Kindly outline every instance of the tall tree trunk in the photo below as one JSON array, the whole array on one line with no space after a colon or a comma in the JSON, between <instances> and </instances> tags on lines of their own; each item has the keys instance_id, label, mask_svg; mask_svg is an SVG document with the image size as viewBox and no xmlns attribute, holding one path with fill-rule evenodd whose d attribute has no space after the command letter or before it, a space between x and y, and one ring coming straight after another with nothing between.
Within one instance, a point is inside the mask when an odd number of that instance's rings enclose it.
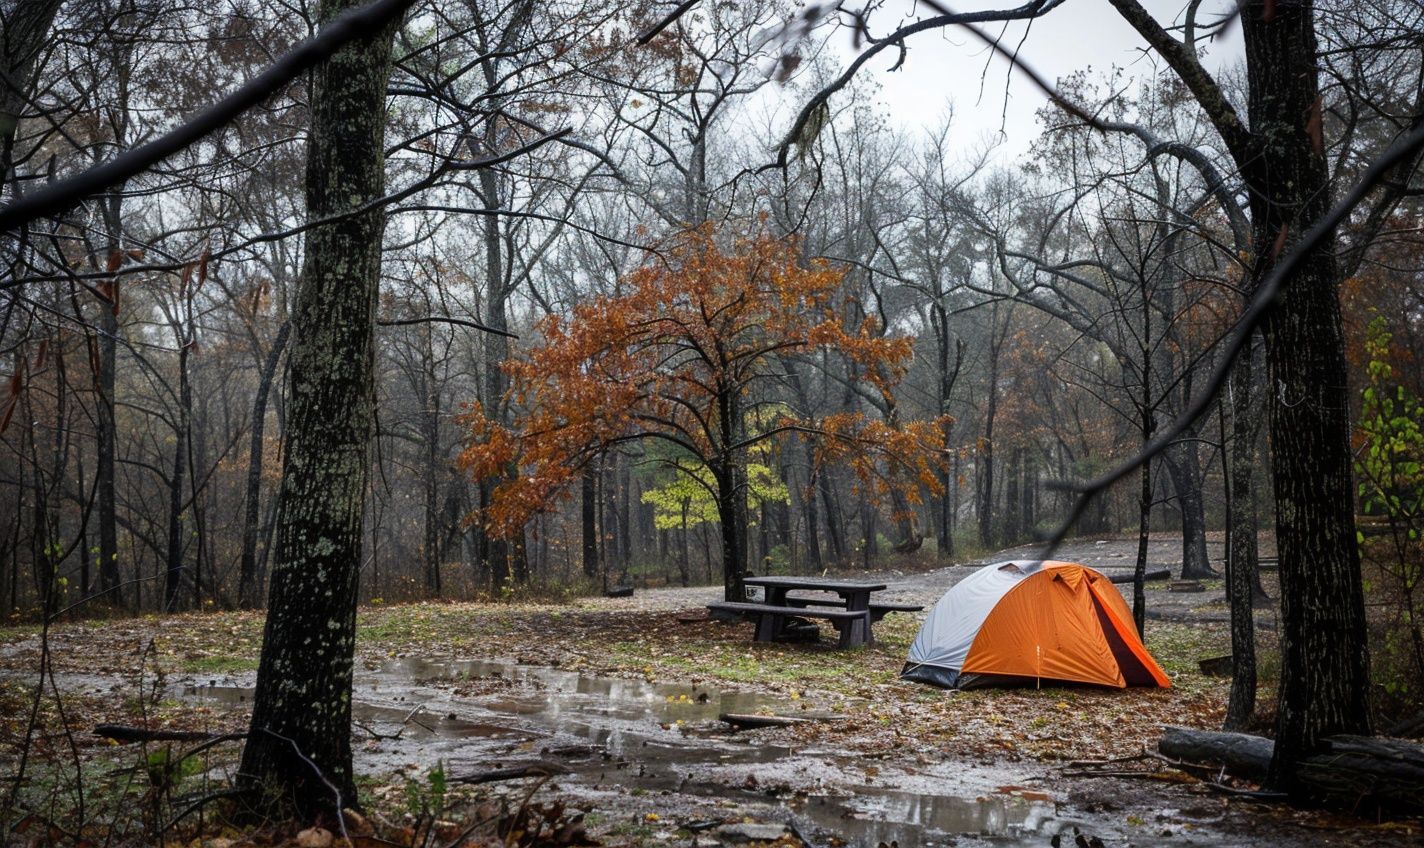
<instances>
[{"instance_id":1,"label":"tall tree trunk","mask_svg":"<svg viewBox=\"0 0 1424 848\"><path fill-rule=\"evenodd\" d=\"M501 235L502 218L492 212L483 216L484 228L483 232L488 294L483 317L484 323L495 330L508 330L508 295ZM509 383L501 364L510 357L507 337L494 333L485 333L482 337L484 369L481 387L483 407L500 423L508 424L508 410L504 396ZM513 576L511 553L516 546L514 536L509 539L493 537L486 539L483 546L493 585L496 590L504 588ZM497 210L501 208L500 184L496 174L490 168L479 172L479 193L486 210ZM500 478L491 477L480 480L481 504L492 504L494 490L500 482ZM489 150L498 150L500 142L496 135L498 123L489 120L484 141ZM517 475L518 469L512 466L506 470L506 476ZM487 78L492 82L492 68L486 67Z\"/></svg>"},{"instance_id":2,"label":"tall tree trunk","mask_svg":"<svg viewBox=\"0 0 1424 848\"><path fill-rule=\"evenodd\" d=\"M1145 636L1145 609L1146 605L1145 584L1154 490L1152 475L1152 462L1149 458L1140 468L1140 484L1138 500L1138 545L1133 578L1133 611L1134 621L1139 637ZM1140 357L1141 368L1138 372L1140 394L1137 405L1139 432L1142 445L1149 444L1156 429L1156 413L1154 409L1151 358L1145 345ZM1142 334L1144 341L1150 338L1152 313L1147 303L1147 290L1144 285L1144 319Z\"/></svg>"},{"instance_id":3,"label":"tall tree trunk","mask_svg":"<svg viewBox=\"0 0 1424 848\"><path fill-rule=\"evenodd\" d=\"M600 570L599 559L597 497L597 487L599 460L595 459L584 468L581 478L582 567L584 575L590 579L596 578Z\"/></svg>"},{"instance_id":4,"label":"tall tree trunk","mask_svg":"<svg viewBox=\"0 0 1424 848\"><path fill-rule=\"evenodd\" d=\"M936 472L942 491L934 510L937 559L952 561L955 555L953 535L954 497L955 486L957 482L954 470L948 465ZM946 436L946 446L948 450L948 441Z\"/></svg>"},{"instance_id":5,"label":"tall tree trunk","mask_svg":"<svg viewBox=\"0 0 1424 848\"><path fill-rule=\"evenodd\" d=\"M292 319L295 337L291 352L290 417L279 505L269 607L248 739L239 771L245 784L259 790L266 810L306 819L357 804L351 753L351 692L358 578L362 560L362 529L374 413L373 332L385 215L380 209L350 215L351 209L383 195L386 100L394 23L343 47L312 73L309 94L311 121L307 154L306 205L310 220L347 215L310 230ZM320 19L327 21L362 0L323 0Z\"/></svg>"},{"instance_id":6,"label":"tall tree trunk","mask_svg":"<svg viewBox=\"0 0 1424 848\"><path fill-rule=\"evenodd\" d=\"M678 562L679 574L682 586L686 587L690 585L690 536L688 523L690 500L684 499L681 506L680 552Z\"/></svg>"},{"instance_id":7,"label":"tall tree trunk","mask_svg":"<svg viewBox=\"0 0 1424 848\"><path fill-rule=\"evenodd\" d=\"M424 442L426 468L423 475L424 537L422 549L426 595L439 598L442 594L441 577L441 521L440 482L443 477L440 460L440 395L435 372L434 341L429 323L422 325L421 373L422 403L422 438Z\"/></svg>"},{"instance_id":8,"label":"tall tree trunk","mask_svg":"<svg viewBox=\"0 0 1424 848\"><path fill-rule=\"evenodd\" d=\"M867 571L871 568L874 558L878 556L878 533L877 529L878 511L867 503L861 506L861 514L863 533L863 548L862 565Z\"/></svg>"},{"instance_id":9,"label":"tall tree trunk","mask_svg":"<svg viewBox=\"0 0 1424 848\"><path fill-rule=\"evenodd\" d=\"M1022 474L1022 448L1016 446L1010 449L1005 476L1004 494L1005 500L1002 539L1005 544L1015 544L1019 539L1021 497L1019 490Z\"/></svg>"},{"instance_id":10,"label":"tall tree trunk","mask_svg":"<svg viewBox=\"0 0 1424 848\"><path fill-rule=\"evenodd\" d=\"M1370 733L1369 666L1362 583L1353 509L1349 397L1338 296L1339 274L1333 236L1321 240L1289 281L1265 324L1270 428L1281 590L1281 672L1274 755L1269 782L1275 788L1302 795L1294 765L1328 735ZM1277 258L1277 242L1288 251L1303 232L1327 212L1331 196L1327 163L1317 144L1321 111L1313 4L1308 0L1247 0L1241 11L1249 88L1249 122L1256 154L1242 173L1249 188L1257 273L1266 274Z\"/></svg>"},{"instance_id":11,"label":"tall tree trunk","mask_svg":"<svg viewBox=\"0 0 1424 848\"><path fill-rule=\"evenodd\" d=\"M1021 469L1022 473L1020 488L1021 505L1020 510L1020 534L1022 538L1030 539L1034 537L1036 522L1037 490L1038 474L1037 463L1034 455L1026 453Z\"/></svg>"},{"instance_id":12,"label":"tall tree trunk","mask_svg":"<svg viewBox=\"0 0 1424 848\"><path fill-rule=\"evenodd\" d=\"M938 357L938 414L945 418L941 428L942 448L947 451L953 450L953 422L949 417L951 398L962 365L965 344L961 339L951 338L948 314L941 302L936 302L933 311ZM954 556L954 507L956 499L958 453L953 473L947 465L937 472L942 490L938 498L937 557L942 560L952 560Z\"/></svg>"},{"instance_id":13,"label":"tall tree trunk","mask_svg":"<svg viewBox=\"0 0 1424 848\"><path fill-rule=\"evenodd\" d=\"M746 595L742 580L746 572L747 541L744 496L738 488L733 468L720 464L711 469L717 486L717 507L721 527L724 588L724 599L730 601L745 601ZM739 511L738 500L743 501Z\"/></svg>"},{"instance_id":14,"label":"tall tree trunk","mask_svg":"<svg viewBox=\"0 0 1424 848\"><path fill-rule=\"evenodd\" d=\"M1139 523L1138 542L1133 581L1133 617L1139 637L1145 635L1145 609L1146 605L1145 584L1150 533L1150 521L1153 498L1153 487L1150 461L1143 463L1139 470L1140 482L1138 502Z\"/></svg>"},{"instance_id":15,"label":"tall tree trunk","mask_svg":"<svg viewBox=\"0 0 1424 848\"><path fill-rule=\"evenodd\" d=\"M625 572L631 567L633 557L631 524L632 520L633 502L631 495L632 486L630 462L625 458L619 465L616 471L617 486L616 493L616 530L618 538L617 544L621 567Z\"/></svg>"},{"instance_id":16,"label":"tall tree trunk","mask_svg":"<svg viewBox=\"0 0 1424 848\"><path fill-rule=\"evenodd\" d=\"M118 317L120 306L120 278L115 276L109 280L108 302L99 304L99 356L97 420L96 475L99 540L99 571L100 587L108 601L119 608L124 606L118 560L116 481L116 398L117 344L120 327ZM116 191L111 199L105 203L105 219L111 257L120 252L118 217L121 198Z\"/></svg>"},{"instance_id":17,"label":"tall tree trunk","mask_svg":"<svg viewBox=\"0 0 1424 848\"><path fill-rule=\"evenodd\" d=\"M839 564L846 562L846 542L842 517L834 498L833 488L828 469L822 468L817 471L816 476L817 485L825 514L825 521L832 560Z\"/></svg>"},{"instance_id":18,"label":"tall tree trunk","mask_svg":"<svg viewBox=\"0 0 1424 848\"><path fill-rule=\"evenodd\" d=\"M1182 579L1208 579L1220 576L1211 568L1207 551L1203 486L1203 475L1197 444L1193 439L1173 444L1163 454L1180 509L1183 552Z\"/></svg>"},{"instance_id":19,"label":"tall tree trunk","mask_svg":"<svg viewBox=\"0 0 1424 848\"><path fill-rule=\"evenodd\" d=\"M211 545L208 522L209 518L210 494L204 472L211 469L208 454L209 445L205 435L209 430L207 401L198 403L185 428L188 440L187 456L188 462L189 496L191 506L193 527L192 538L194 568L193 575L193 602L196 609L202 609L205 597L216 602L218 586L211 556ZM189 327L193 326L191 308L189 314ZM206 398L206 394L198 392L199 397ZM201 378L201 368L195 377Z\"/></svg>"},{"instance_id":20,"label":"tall tree trunk","mask_svg":"<svg viewBox=\"0 0 1424 848\"><path fill-rule=\"evenodd\" d=\"M178 361L180 389L179 396L178 427L175 434L173 467L169 483L168 533L163 607L168 612L178 608L186 546L183 531L183 490L188 461L187 450L188 446L191 399L191 388L187 371L187 360L191 341L185 332L180 331L178 335L179 350Z\"/></svg>"},{"instance_id":21,"label":"tall tree trunk","mask_svg":"<svg viewBox=\"0 0 1424 848\"><path fill-rule=\"evenodd\" d=\"M1257 512L1254 488L1256 410L1253 401L1253 372L1252 351L1248 345L1234 365L1228 388L1230 393L1230 447L1228 459L1229 510L1226 571L1227 595L1230 605L1233 675L1224 730L1245 730L1254 712L1257 689L1257 676L1253 614L1255 574L1257 570Z\"/></svg>"},{"instance_id":22,"label":"tall tree trunk","mask_svg":"<svg viewBox=\"0 0 1424 848\"><path fill-rule=\"evenodd\" d=\"M758 505L758 532L759 550L758 567L762 574L768 573L771 562L771 534L770 523L767 505L765 501L760 501Z\"/></svg>"},{"instance_id":23,"label":"tall tree trunk","mask_svg":"<svg viewBox=\"0 0 1424 848\"><path fill-rule=\"evenodd\" d=\"M983 435L979 443L976 458L977 499L976 506L980 543L987 548L994 548L997 542L993 520L994 482L994 429L997 410L997 357L991 355L989 377L988 400Z\"/></svg>"},{"instance_id":24,"label":"tall tree trunk","mask_svg":"<svg viewBox=\"0 0 1424 848\"><path fill-rule=\"evenodd\" d=\"M243 609L255 608L261 603L265 582L259 568L257 545L260 532L261 504L261 483L263 463L266 410L277 367L290 334L291 322L283 322L264 363L253 404L248 465L244 502L243 545L239 570L238 603Z\"/></svg>"},{"instance_id":25,"label":"tall tree trunk","mask_svg":"<svg viewBox=\"0 0 1424 848\"><path fill-rule=\"evenodd\" d=\"M808 470L807 484L801 491L801 496L805 519L806 537L809 564L813 572L822 572L825 568L820 539L817 474L815 467L815 450L808 440L805 446L806 466Z\"/></svg>"}]
</instances>

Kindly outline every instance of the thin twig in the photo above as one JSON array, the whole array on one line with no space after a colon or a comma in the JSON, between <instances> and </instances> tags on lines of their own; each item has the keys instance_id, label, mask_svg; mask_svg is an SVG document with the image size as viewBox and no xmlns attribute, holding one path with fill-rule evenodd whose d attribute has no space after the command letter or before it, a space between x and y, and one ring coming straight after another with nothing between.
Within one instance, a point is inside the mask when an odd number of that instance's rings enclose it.
<instances>
[{"instance_id":1,"label":"thin twig","mask_svg":"<svg viewBox=\"0 0 1424 848\"><path fill-rule=\"evenodd\" d=\"M1180 776L1163 772L1113 771L1078 770L1060 772L1063 777L1087 777L1121 779L1136 779L1153 780L1161 782L1181 783L1188 779L1195 780L1191 775Z\"/></svg>"},{"instance_id":2,"label":"thin twig","mask_svg":"<svg viewBox=\"0 0 1424 848\"><path fill-rule=\"evenodd\" d=\"M441 316L429 316L419 318L387 320L379 320L375 323L380 326L405 326L426 323L445 323L472 328L485 332L517 340L519 336L511 332L493 328L481 323L472 320Z\"/></svg>"},{"instance_id":3,"label":"thin twig","mask_svg":"<svg viewBox=\"0 0 1424 848\"><path fill-rule=\"evenodd\" d=\"M318 778L328 789L332 794L335 800L335 816L343 838L347 845L351 844L345 821L344 808L340 791L327 777L321 768L313 761L304 754L295 740L264 727L262 732L288 743L298 758L311 768Z\"/></svg>"},{"instance_id":4,"label":"thin twig","mask_svg":"<svg viewBox=\"0 0 1424 848\"><path fill-rule=\"evenodd\" d=\"M250 788L229 788L209 794L195 800L158 829L157 835L161 836L179 823L182 819L213 801L231 797L237 797L249 794L254 790Z\"/></svg>"},{"instance_id":5,"label":"thin twig","mask_svg":"<svg viewBox=\"0 0 1424 848\"><path fill-rule=\"evenodd\" d=\"M1017 51L1011 51L1003 47L999 39L989 35L972 23L962 22L960 26L971 33L1001 56L1014 67L1030 79L1055 105L1100 131L1106 132L1108 128L1101 120L1085 111L1058 92L1054 86L1018 55ZM946 16L955 16L955 13L935 0L921 0L929 7Z\"/></svg>"}]
</instances>

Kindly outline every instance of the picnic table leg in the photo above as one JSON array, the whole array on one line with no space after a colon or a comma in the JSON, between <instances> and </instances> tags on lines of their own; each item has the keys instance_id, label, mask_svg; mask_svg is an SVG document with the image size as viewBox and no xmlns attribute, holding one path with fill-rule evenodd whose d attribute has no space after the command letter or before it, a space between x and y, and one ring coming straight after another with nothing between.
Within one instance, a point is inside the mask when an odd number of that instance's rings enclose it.
<instances>
[{"instance_id":1,"label":"picnic table leg","mask_svg":"<svg viewBox=\"0 0 1424 848\"><path fill-rule=\"evenodd\" d=\"M782 630L783 616L778 614L762 613L759 616L754 638L758 642L773 642Z\"/></svg>"},{"instance_id":2,"label":"picnic table leg","mask_svg":"<svg viewBox=\"0 0 1424 848\"><path fill-rule=\"evenodd\" d=\"M845 649L868 643L864 637L867 627L868 618L864 617L853 619L838 619L833 622L839 634L838 649Z\"/></svg>"},{"instance_id":3,"label":"picnic table leg","mask_svg":"<svg viewBox=\"0 0 1424 848\"><path fill-rule=\"evenodd\" d=\"M846 595L846 607L848 611L866 612L865 617L854 619L851 623L852 645L867 644L873 644L873 635L871 627L869 609L869 592L854 592Z\"/></svg>"},{"instance_id":4,"label":"picnic table leg","mask_svg":"<svg viewBox=\"0 0 1424 848\"><path fill-rule=\"evenodd\" d=\"M774 642L780 636L785 626L785 616L778 614L769 614L763 613L759 621L755 637L756 641ZM765 594L765 603L772 606L786 606L786 597L788 590L784 587L766 587Z\"/></svg>"}]
</instances>

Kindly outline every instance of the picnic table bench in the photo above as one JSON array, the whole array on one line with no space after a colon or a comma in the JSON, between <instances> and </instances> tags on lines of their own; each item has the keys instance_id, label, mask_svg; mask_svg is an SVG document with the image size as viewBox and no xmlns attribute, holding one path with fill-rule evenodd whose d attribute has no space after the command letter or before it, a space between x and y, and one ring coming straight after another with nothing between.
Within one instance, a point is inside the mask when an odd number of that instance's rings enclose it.
<instances>
[{"instance_id":1,"label":"picnic table bench","mask_svg":"<svg viewBox=\"0 0 1424 848\"><path fill-rule=\"evenodd\" d=\"M839 636L838 647L844 648L869 642L869 610L852 611L843 609L814 609L750 602L723 602L708 603L708 609L737 613L745 617L755 617L757 621L754 642L773 642L783 634L788 617L810 617L827 619L836 628Z\"/></svg>"},{"instance_id":2,"label":"picnic table bench","mask_svg":"<svg viewBox=\"0 0 1424 848\"><path fill-rule=\"evenodd\" d=\"M871 624L878 623L888 614L892 612L917 612L924 609L923 605L902 603L890 603L871 603L868 608ZM830 599L798 598L788 597L785 602L789 605L804 609L812 607L825 607L838 608L843 606L840 602Z\"/></svg>"},{"instance_id":3,"label":"picnic table bench","mask_svg":"<svg viewBox=\"0 0 1424 848\"><path fill-rule=\"evenodd\" d=\"M873 642L872 624L892 612L913 612L923 609L921 605L894 603L870 603L871 593L886 589L885 584L833 579L790 577L747 577L743 585L764 587L766 599L762 602L717 602L707 605L711 610L738 614L743 617L756 619L755 641L767 642L776 640L784 635L788 621L797 618L820 618L829 621L839 632L838 648L846 648ZM839 598L789 596L791 591L808 591L837 594Z\"/></svg>"}]
</instances>

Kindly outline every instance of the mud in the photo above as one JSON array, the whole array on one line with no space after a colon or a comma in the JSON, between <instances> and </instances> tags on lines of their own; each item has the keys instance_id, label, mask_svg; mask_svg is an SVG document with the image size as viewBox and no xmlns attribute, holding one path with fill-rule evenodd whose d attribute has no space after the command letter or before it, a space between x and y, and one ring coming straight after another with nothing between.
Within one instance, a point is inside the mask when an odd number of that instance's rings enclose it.
<instances>
[{"instance_id":1,"label":"mud","mask_svg":"<svg viewBox=\"0 0 1424 848\"><path fill-rule=\"evenodd\" d=\"M538 763L560 773L551 788L581 807L611 818L636 821L649 809L671 825L744 820L778 823L816 845L903 846L958 844L1044 845L1061 833L1070 845L1079 830L1118 845L1139 836L1118 817L1079 810L1050 788L1048 769L1034 764L955 762L939 758L917 765L794 744L783 729L733 732L716 717L725 712L831 717L858 704L855 700L795 701L704 687L598 677L565 670L483 661L400 659L362 670L356 678L354 703L357 766L360 773L421 775L439 760L453 777ZM183 686L176 694L198 705L242 709L250 697L250 680L240 677ZM1242 844L1223 834L1197 833L1193 844Z\"/></svg>"}]
</instances>

